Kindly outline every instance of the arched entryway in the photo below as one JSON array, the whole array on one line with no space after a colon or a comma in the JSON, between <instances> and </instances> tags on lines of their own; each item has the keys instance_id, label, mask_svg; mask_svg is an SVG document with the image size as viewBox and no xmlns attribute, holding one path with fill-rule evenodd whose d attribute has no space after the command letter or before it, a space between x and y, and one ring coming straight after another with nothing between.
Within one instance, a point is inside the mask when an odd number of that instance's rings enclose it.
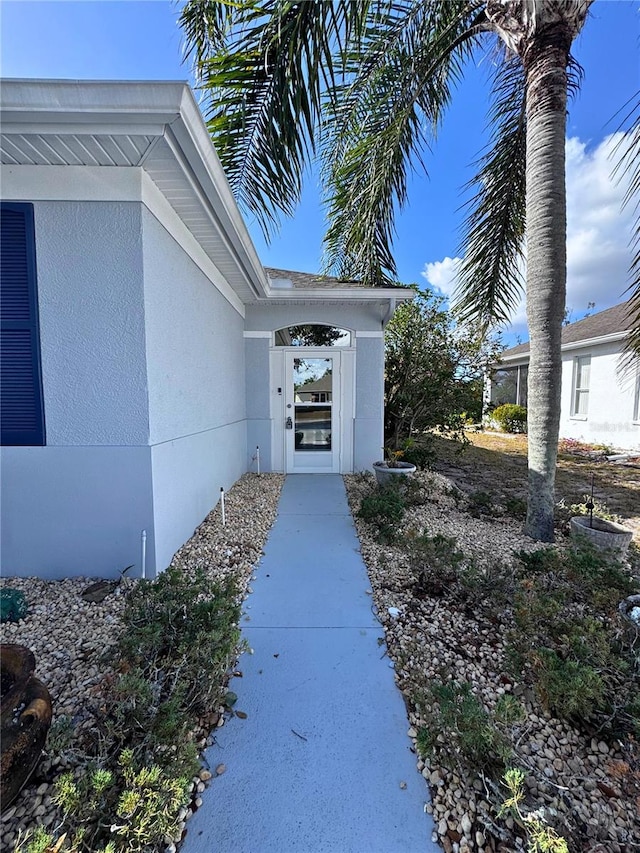
<instances>
[{"instance_id":1,"label":"arched entryway","mask_svg":"<svg viewBox=\"0 0 640 853\"><path fill-rule=\"evenodd\" d=\"M275 331L271 354L271 367L279 389L280 411L273 411L273 457L282 459L282 469L287 473L337 473L353 470L353 396L355 361L355 349L352 331L321 324L306 324L301 326L291 326Z\"/></svg>"}]
</instances>

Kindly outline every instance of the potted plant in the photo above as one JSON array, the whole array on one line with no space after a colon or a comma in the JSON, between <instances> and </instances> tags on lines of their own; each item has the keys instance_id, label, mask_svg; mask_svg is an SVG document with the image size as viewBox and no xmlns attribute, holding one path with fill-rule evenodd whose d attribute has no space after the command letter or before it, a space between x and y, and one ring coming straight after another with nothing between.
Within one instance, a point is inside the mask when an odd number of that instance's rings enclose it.
<instances>
[{"instance_id":1,"label":"potted plant","mask_svg":"<svg viewBox=\"0 0 640 853\"><path fill-rule=\"evenodd\" d=\"M401 458L404 454L404 450L399 449L393 450L389 448L383 448L385 456L384 460L373 463L373 468L378 484L382 486L388 485L393 482L400 483L406 478L414 474L416 470L416 466L411 463L402 461Z\"/></svg>"},{"instance_id":2,"label":"potted plant","mask_svg":"<svg viewBox=\"0 0 640 853\"><path fill-rule=\"evenodd\" d=\"M585 539L600 550L608 550L623 553L628 549L633 537L633 531L613 521L594 516L593 476L592 474L591 493L585 504L588 514L575 516L570 519L570 531L573 539Z\"/></svg>"}]
</instances>

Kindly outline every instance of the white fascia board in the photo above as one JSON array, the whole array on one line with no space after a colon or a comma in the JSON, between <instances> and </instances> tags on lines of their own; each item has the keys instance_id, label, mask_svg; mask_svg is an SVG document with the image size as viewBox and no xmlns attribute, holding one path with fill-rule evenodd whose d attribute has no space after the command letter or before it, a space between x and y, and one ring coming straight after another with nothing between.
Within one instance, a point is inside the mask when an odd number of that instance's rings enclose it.
<instances>
[{"instance_id":1,"label":"white fascia board","mask_svg":"<svg viewBox=\"0 0 640 853\"><path fill-rule=\"evenodd\" d=\"M213 209L225 232L231 240L234 250L251 290L259 298L265 296L268 286L268 280L236 202L193 93L189 86L184 86L182 94L180 113L180 121L172 123L171 128L184 150L191 146L197 155L196 165L201 162L206 171L206 180L201 180L204 189L210 197Z\"/></svg>"},{"instance_id":2,"label":"white fascia board","mask_svg":"<svg viewBox=\"0 0 640 853\"><path fill-rule=\"evenodd\" d=\"M629 332L617 332L606 335L569 343L563 344L561 348L563 352L570 350L583 348L597 346L613 342L622 341L628 336Z\"/></svg>"},{"instance_id":3,"label":"white fascia board","mask_svg":"<svg viewBox=\"0 0 640 853\"><path fill-rule=\"evenodd\" d=\"M526 364L529 360L530 355L528 351L526 352L509 356L501 357L499 361L490 366L491 369L499 368L501 364L515 364L519 363Z\"/></svg>"},{"instance_id":4,"label":"white fascia board","mask_svg":"<svg viewBox=\"0 0 640 853\"><path fill-rule=\"evenodd\" d=\"M81 132L86 133L89 125L97 125L100 130L90 132L113 132L125 125L134 129L137 120L141 125L158 127L161 134L163 126L174 120L179 112L183 89L189 84L183 81L102 81L30 79L9 79L3 81L0 94L3 118L3 130L9 123L24 124L32 133L35 125L41 126L37 132L52 132L49 125L58 125L68 128L76 123Z\"/></svg>"},{"instance_id":5,"label":"white fascia board","mask_svg":"<svg viewBox=\"0 0 640 853\"><path fill-rule=\"evenodd\" d=\"M305 288L285 290L276 288L270 288L267 294L270 302L308 301L321 301L328 302L349 300L354 301L376 301L380 302L389 300L402 301L409 301L414 298L415 292L407 288L392 289L371 287L369 288Z\"/></svg>"}]
</instances>

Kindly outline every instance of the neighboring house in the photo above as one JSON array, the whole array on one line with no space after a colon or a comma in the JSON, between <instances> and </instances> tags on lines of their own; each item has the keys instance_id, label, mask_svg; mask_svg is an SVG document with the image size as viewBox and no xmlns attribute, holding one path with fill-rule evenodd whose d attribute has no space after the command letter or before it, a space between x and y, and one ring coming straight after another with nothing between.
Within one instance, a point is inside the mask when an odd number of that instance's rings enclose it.
<instances>
[{"instance_id":1,"label":"neighboring house","mask_svg":"<svg viewBox=\"0 0 640 853\"><path fill-rule=\"evenodd\" d=\"M383 329L398 303L414 295L405 288L372 289L326 277L263 268L233 198L192 93L184 83L17 81L3 81L1 96L2 258L2 570L5 575L112 576L132 562L140 575L142 531L146 531L146 575L161 571L218 500L220 487L229 488L246 470L255 470L256 447L260 448L261 471L336 473L363 470L379 457L383 439ZM301 449L295 444L296 424L310 418L295 400L296 368L303 353L305 360L321 359L331 370L332 387L323 447ZM325 324L346 330L337 347L293 348L288 328L302 324Z\"/></svg>"},{"instance_id":2,"label":"neighboring house","mask_svg":"<svg viewBox=\"0 0 640 853\"><path fill-rule=\"evenodd\" d=\"M562 332L562 385L560 437L582 440L589 443L603 443L626 449L640 449L640 364L638 360L623 357L623 350L630 326L629 303L623 303L565 326ZM498 367L491 372L487 390L487 398L492 407L505 403L517 403L527 407L527 378L529 359L529 344L525 343L507 350L503 353Z\"/></svg>"},{"instance_id":3,"label":"neighboring house","mask_svg":"<svg viewBox=\"0 0 640 853\"><path fill-rule=\"evenodd\" d=\"M295 402L305 402L320 403L331 402L332 396L332 382L333 376L329 373L325 373L322 377L314 381L305 383L304 385L299 386L295 392Z\"/></svg>"}]
</instances>

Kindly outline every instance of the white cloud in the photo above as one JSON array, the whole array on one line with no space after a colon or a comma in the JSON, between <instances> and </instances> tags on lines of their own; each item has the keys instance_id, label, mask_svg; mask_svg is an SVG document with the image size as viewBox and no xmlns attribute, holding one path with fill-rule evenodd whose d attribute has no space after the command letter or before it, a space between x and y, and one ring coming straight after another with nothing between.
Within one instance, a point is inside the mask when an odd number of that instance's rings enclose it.
<instances>
[{"instance_id":1,"label":"white cloud","mask_svg":"<svg viewBox=\"0 0 640 853\"><path fill-rule=\"evenodd\" d=\"M621 135L615 134L607 137L595 148L588 150L587 144L576 138L567 139L566 154L567 214L567 305L574 321L583 317L589 303L595 303L595 311L603 310L624 300L628 269L631 262L630 242L632 230L633 211L631 204L622 212L622 200L629 185L630 175L626 172L619 181L612 174L615 161L614 149ZM450 296L456 286L456 265L460 260L446 257L441 261L426 263L421 275L442 295ZM512 331L526 337L526 316L523 302L514 313Z\"/></svg>"},{"instance_id":2,"label":"white cloud","mask_svg":"<svg viewBox=\"0 0 640 853\"><path fill-rule=\"evenodd\" d=\"M630 176L628 172L618 180L611 175L615 162L615 148L622 134L615 134L605 138L593 151L587 151L586 145L577 138L567 140L566 180L567 184L567 305L574 313L575 320L586 311L588 302L595 302L595 311L604 309L624 300L631 257L630 243L632 230L633 211L630 205L622 212L622 200L629 186Z\"/></svg>"},{"instance_id":3,"label":"white cloud","mask_svg":"<svg viewBox=\"0 0 640 853\"><path fill-rule=\"evenodd\" d=\"M444 296L450 297L456 285L457 277L457 267L460 262L460 258L451 258L447 257L442 260L431 263L426 263L421 275L428 281L431 286Z\"/></svg>"}]
</instances>

